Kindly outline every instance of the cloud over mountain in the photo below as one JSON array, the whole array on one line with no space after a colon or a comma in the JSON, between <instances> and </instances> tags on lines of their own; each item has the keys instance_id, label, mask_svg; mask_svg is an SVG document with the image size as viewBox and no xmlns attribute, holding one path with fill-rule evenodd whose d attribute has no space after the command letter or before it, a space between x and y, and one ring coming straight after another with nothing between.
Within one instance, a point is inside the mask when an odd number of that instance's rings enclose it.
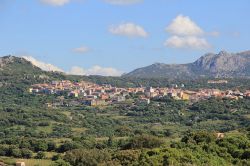
<instances>
[{"instance_id":1,"label":"cloud over mountain","mask_svg":"<svg viewBox=\"0 0 250 166\"><path fill-rule=\"evenodd\" d=\"M167 32L173 35L186 36L195 36L202 35L204 33L202 29L193 21L187 16L179 15L171 22L171 23L166 29Z\"/></svg>"},{"instance_id":2,"label":"cloud over mountain","mask_svg":"<svg viewBox=\"0 0 250 166\"><path fill-rule=\"evenodd\" d=\"M77 66L73 66L69 72L68 73L68 74L77 75L94 75L111 76L121 76L121 74L124 73L114 68L108 67L103 67L96 65L88 69L85 69L81 67Z\"/></svg>"},{"instance_id":3,"label":"cloud over mountain","mask_svg":"<svg viewBox=\"0 0 250 166\"><path fill-rule=\"evenodd\" d=\"M40 0L42 3L54 6L62 6L70 2L70 0Z\"/></svg>"},{"instance_id":4,"label":"cloud over mountain","mask_svg":"<svg viewBox=\"0 0 250 166\"><path fill-rule=\"evenodd\" d=\"M174 19L173 19L171 23L166 27L166 32L173 36L171 36L165 41L164 45L167 47L177 48L196 49L207 49L211 47L210 45L204 36L205 32L193 21L187 16L179 15Z\"/></svg>"},{"instance_id":5,"label":"cloud over mountain","mask_svg":"<svg viewBox=\"0 0 250 166\"><path fill-rule=\"evenodd\" d=\"M209 48L210 46L208 42L207 43L206 39L197 37L195 36L179 37L181 36L173 36L166 40L167 41L163 44L168 47L179 48L189 48L200 49Z\"/></svg>"},{"instance_id":6,"label":"cloud over mountain","mask_svg":"<svg viewBox=\"0 0 250 166\"><path fill-rule=\"evenodd\" d=\"M105 2L116 5L129 5L139 3L145 1L143 0L104 0Z\"/></svg>"},{"instance_id":7,"label":"cloud over mountain","mask_svg":"<svg viewBox=\"0 0 250 166\"><path fill-rule=\"evenodd\" d=\"M115 35L118 35L130 37L147 37L148 35L148 34L144 29L144 28L140 26L133 23L123 23L125 24L115 25L114 25L109 28L109 32Z\"/></svg>"},{"instance_id":8,"label":"cloud over mountain","mask_svg":"<svg viewBox=\"0 0 250 166\"><path fill-rule=\"evenodd\" d=\"M31 56L21 56L28 61L29 61L34 65L42 69L42 70L49 71L55 71L64 72L68 74L77 75L94 75L111 76L120 76L124 73L123 72L111 67L103 67L96 65L88 69L85 69L81 67L75 66L74 66L69 70L71 71L65 71L62 69L61 69L58 67L51 64L40 61Z\"/></svg>"},{"instance_id":9,"label":"cloud over mountain","mask_svg":"<svg viewBox=\"0 0 250 166\"><path fill-rule=\"evenodd\" d=\"M63 72L63 70L58 67L51 64L40 61L31 56L23 56L23 58L27 60L28 61L29 61L34 65L42 69L42 70L49 71L56 71Z\"/></svg>"},{"instance_id":10,"label":"cloud over mountain","mask_svg":"<svg viewBox=\"0 0 250 166\"><path fill-rule=\"evenodd\" d=\"M82 54L86 53L90 51L90 48L89 48L85 46L81 46L81 47L74 48L73 51L73 52L77 53Z\"/></svg>"}]
</instances>

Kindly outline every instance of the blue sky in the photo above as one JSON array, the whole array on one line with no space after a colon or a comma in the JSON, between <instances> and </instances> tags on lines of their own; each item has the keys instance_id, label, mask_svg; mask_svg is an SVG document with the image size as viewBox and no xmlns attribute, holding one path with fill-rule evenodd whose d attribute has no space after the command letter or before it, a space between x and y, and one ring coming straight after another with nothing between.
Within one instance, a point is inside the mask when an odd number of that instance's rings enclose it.
<instances>
[{"instance_id":1,"label":"blue sky","mask_svg":"<svg viewBox=\"0 0 250 166\"><path fill-rule=\"evenodd\" d=\"M192 62L207 52L217 52L221 50L225 50L231 52L237 52L249 50L250 36L250 12L249 8L250 4L250 0L134 0L0 0L0 55L2 56L10 54L18 56L23 56L46 69L48 68L48 63L51 70L55 66L61 70L75 74L83 74L118 75L124 72L128 72L136 68L146 66L156 62L169 63L185 63Z\"/></svg>"}]
</instances>

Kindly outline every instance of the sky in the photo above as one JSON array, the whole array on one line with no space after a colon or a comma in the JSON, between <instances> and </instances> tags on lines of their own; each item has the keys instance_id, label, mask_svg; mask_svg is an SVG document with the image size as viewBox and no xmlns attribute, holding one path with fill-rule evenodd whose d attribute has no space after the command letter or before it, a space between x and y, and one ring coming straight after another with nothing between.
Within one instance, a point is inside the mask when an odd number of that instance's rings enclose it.
<instances>
[{"instance_id":1,"label":"sky","mask_svg":"<svg viewBox=\"0 0 250 166\"><path fill-rule=\"evenodd\" d=\"M125 0L0 0L0 56L11 55L23 57L45 70L53 70L62 71L70 74L85 75L103 75L118 76L124 73L127 73L135 69L156 63L177 64L189 63L194 61L204 54L209 52L216 53L222 50L230 52L239 52L249 50L250 36L250 9L250 0Z\"/></svg>"}]
</instances>

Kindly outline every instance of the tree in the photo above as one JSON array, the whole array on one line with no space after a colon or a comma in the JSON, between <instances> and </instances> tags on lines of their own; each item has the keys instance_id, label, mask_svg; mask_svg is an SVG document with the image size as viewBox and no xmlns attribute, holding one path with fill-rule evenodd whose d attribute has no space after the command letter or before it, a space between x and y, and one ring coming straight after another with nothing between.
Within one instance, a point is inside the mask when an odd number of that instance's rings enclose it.
<instances>
[{"instance_id":1,"label":"tree","mask_svg":"<svg viewBox=\"0 0 250 166\"><path fill-rule=\"evenodd\" d=\"M249 160L250 158L250 149L249 149L245 151L244 151L241 158L244 159Z\"/></svg>"},{"instance_id":2,"label":"tree","mask_svg":"<svg viewBox=\"0 0 250 166\"><path fill-rule=\"evenodd\" d=\"M76 143L67 141L68 142L66 142L63 144L58 148L58 152L62 153L70 150L76 149L80 147L80 145Z\"/></svg>"},{"instance_id":3,"label":"tree","mask_svg":"<svg viewBox=\"0 0 250 166\"><path fill-rule=\"evenodd\" d=\"M170 129L166 129L164 132L164 136L169 137L173 135L173 133Z\"/></svg>"},{"instance_id":4,"label":"tree","mask_svg":"<svg viewBox=\"0 0 250 166\"><path fill-rule=\"evenodd\" d=\"M17 149L11 149L11 155L14 157L18 158L22 157L22 155L21 150L16 148Z\"/></svg>"},{"instance_id":5,"label":"tree","mask_svg":"<svg viewBox=\"0 0 250 166\"><path fill-rule=\"evenodd\" d=\"M50 166L69 166L71 165L67 162L61 159L60 159L56 161L55 162L55 163Z\"/></svg>"},{"instance_id":6,"label":"tree","mask_svg":"<svg viewBox=\"0 0 250 166\"><path fill-rule=\"evenodd\" d=\"M118 136L122 136L121 137L130 135L132 131L129 127L125 126L120 126L122 127L117 128L115 131Z\"/></svg>"},{"instance_id":7,"label":"tree","mask_svg":"<svg viewBox=\"0 0 250 166\"><path fill-rule=\"evenodd\" d=\"M4 145L0 145L0 156L7 156L9 150L8 146Z\"/></svg>"},{"instance_id":8,"label":"tree","mask_svg":"<svg viewBox=\"0 0 250 166\"><path fill-rule=\"evenodd\" d=\"M111 136L109 136L107 143L108 148L109 147L113 147L113 137Z\"/></svg>"},{"instance_id":9,"label":"tree","mask_svg":"<svg viewBox=\"0 0 250 166\"><path fill-rule=\"evenodd\" d=\"M34 148L36 152L41 151L47 151L48 147L47 143L44 141L38 141L34 144Z\"/></svg>"},{"instance_id":10,"label":"tree","mask_svg":"<svg viewBox=\"0 0 250 166\"><path fill-rule=\"evenodd\" d=\"M46 150L51 151L56 150L56 144L54 142L50 142L46 145L48 145L48 149Z\"/></svg>"},{"instance_id":11,"label":"tree","mask_svg":"<svg viewBox=\"0 0 250 166\"><path fill-rule=\"evenodd\" d=\"M22 156L23 158L27 158L28 159L32 157L32 151L31 151L28 149L23 149L21 150Z\"/></svg>"},{"instance_id":12,"label":"tree","mask_svg":"<svg viewBox=\"0 0 250 166\"><path fill-rule=\"evenodd\" d=\"M103 165L108 162L111 161L111 154L106 150L101 150L93 149L89 150L81 149L75 149L77 150L68 151L65 156L64 159L72 165L83 165L90 166Z\"/></svg>"},{"instance_id":13,"label":"tree","mask_svg":"<svg viewBox=\"0 0 250 166\"><path fill-rule=\"evenodd\" d=\"M150 148L154 148L159 147L165 142L159 138L154 136L148 135L138 135L134 137L129 141L129 143L123 148L128 149L133 149Z\"/></svg>"},{"instance_id":14,"label":"tree","mask_svg":"<svg viewBox=\"0 0 250 166\"><path fill-rule=\"evenodd\" d=\"M118 160L121 165L132 165L137 162L139 158L140 150L121 150L123 151L118 151L113 154L112 159L114 160Z\"/></svg>"},{"instance_id":15,"label":"tree","mask_svg":"<svg viewBox=\"0 0 250 166\"><path fill-rule=\"evenodd\" d=\"M40 151L41 152L38 152L35 158L38 159L42 159L46 158L46 154L44 152Z\"/></svg>"},{"instance_id":16,"label":"tree","mask_svg":"<svg viewBox=\"0 0 250 166\"><path fill-rule=\"evenodd\" d=\"M53 155L52 160L55 161L61 159L61 155L59 154L55 154L57 155Z\"/></svg>"}]
</instances>

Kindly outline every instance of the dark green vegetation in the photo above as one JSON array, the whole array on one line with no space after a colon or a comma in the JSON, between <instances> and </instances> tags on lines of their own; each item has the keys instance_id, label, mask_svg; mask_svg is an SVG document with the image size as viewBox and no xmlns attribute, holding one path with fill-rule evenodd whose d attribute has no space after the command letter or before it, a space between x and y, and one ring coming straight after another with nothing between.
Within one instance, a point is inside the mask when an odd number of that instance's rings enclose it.
<instances>
[{"instance_id":1,"label":"dark green vegetation","mask_svg":"<svg viewBox=\"0 0 250 166\"><path fill-rule=\"evenodd\" d=\"M60 73L44 72L23 59L8 57L0 68L0 154L0 160L13 157L17 158L50 159L53 165L85 165L89 166L102 165L217 165L250 165L250 99L233 100L212 98L208 100L195 103L189 103L185 101L177 101L169 98L153 99L149 105L136 104L137 96L130 96L127 102L103 107L91 107L81 106L69 107L47 108L45 103L57 101L59 96L34 95L28 93L28 89L32 84L62 79L77 80L83 79L100 83L108 83L120 86L136 86L140 85L155 86L170 86L174 83L179 84L185 83L186 88L212 87L217 85L208 85L206 79L184 81L177 80L147 79L141 79L105 77L92 76L88 77L66 76ZM249 89L249 81L245 79L229 80L229 84L219 86L219 88L236 88ZM225 133L225 138L217 139L215 135L216 131Z\"/></svg>"},{"instance_id":2,"label":"dark green vegetation","mask_svg":"<svg viewBox=\"0 0 250 166\"><path fill-rule=\"evenodd\" d=\"M143 147L141 142L145 141L149 143L155 142L154 138L150 138L143 136L139 136L134 138L129 142L137 142L137 146L132 149L126 150L114 150L116 151L99 150L95 149L91 150L78 149L67 152L65 156L65 160L69 162L73 165L96 165L101 162L104 165L173 165L240 165L249 165L249 139L241 136L237 137L233 137L222 139L216 139L214 135L210 133L200 131L200 132L186 134L181 140L180 142L176 142L164 147L164 146L158 148L150 147Z\"/></svg>"}]
</instances>

